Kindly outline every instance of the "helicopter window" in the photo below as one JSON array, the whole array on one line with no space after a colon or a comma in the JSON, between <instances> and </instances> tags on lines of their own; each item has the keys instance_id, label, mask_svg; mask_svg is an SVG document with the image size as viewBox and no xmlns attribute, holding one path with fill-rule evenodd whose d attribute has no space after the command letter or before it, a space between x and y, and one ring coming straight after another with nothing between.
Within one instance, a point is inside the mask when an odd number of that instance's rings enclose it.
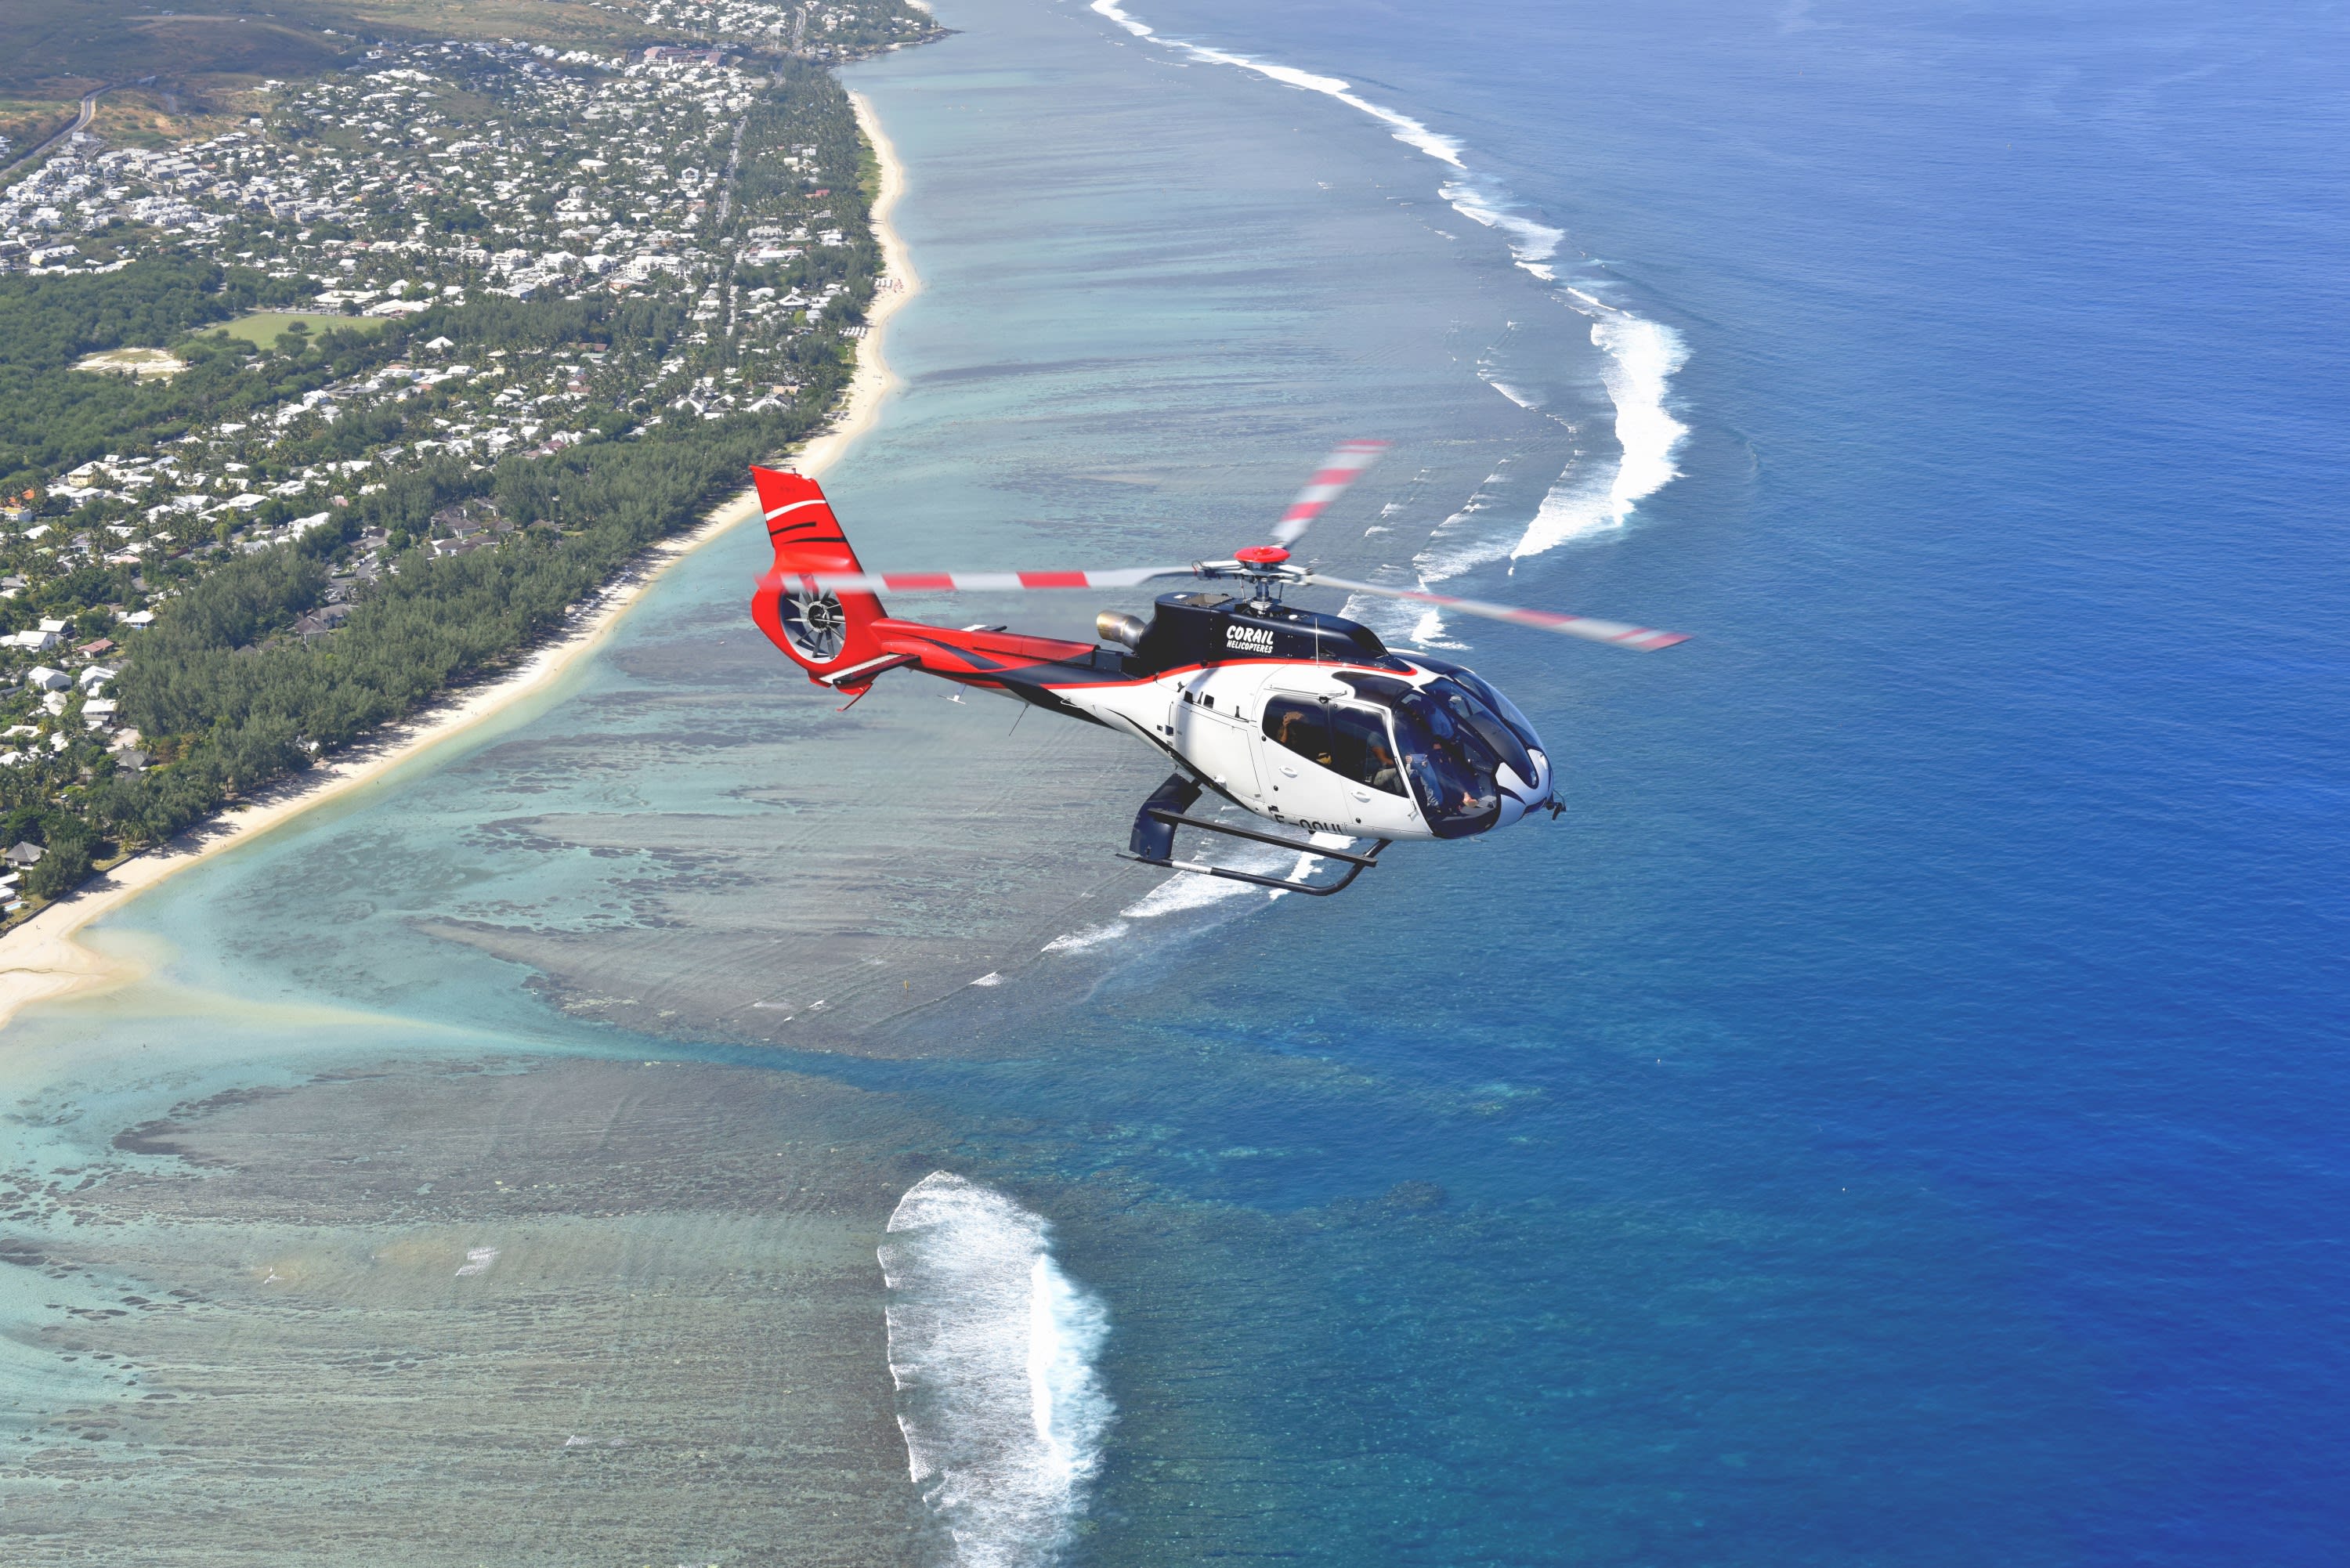
<instances>
[{"instance_id":1,"label":"helicopter window","mask_svg":"<svg viewBox=\"0 0 2350 1568\"><path fill-rule=\"evenodd\" d=\"M1531 782L1536 774L1533 763L1515 730L1470 691L1469 688L1451 677L1441 677L1415 694L1417 701L1440 707L1457 725L1481 738L1496 759L1509 764L1522 780Z\"/></svg>"},{"instance_id":2,"label":"helicopter window","mask_svg":"<svg viewBox=\"0 0 2350 1568\"><path fill-rule=\"evenodd\" d=\"M1350 672L1341 675L1365 700L1388 706L1397 715L1398 732L1405 753L1430 755L1438 745L1475 769L1491 770L1506 763L1521 781L1531 784L1538 774L1528 750L1530 730L1523 732L1482 701L1456 665L1452 673L1418 689L1390 677ZM1482 798L1482 792L1471 790L1471 798Z\"/></svg>"},{"instance_id":3,"label":"helicopter window","mask_svg":"<svg viewBox=\"0 0 2350 1568\"><path fill-rule=\"evenodd\" d=\"M1283 747L1322 766L1333 766L1335 760L1327 708L1316 701L1276 696L1266 702L1263 725L1263 733Z\"/></svg>"},{"instance_id":4,"label":"helicopter window","mask_svg":"<svg viewBox=\"0 0 2350 1568\"><path fill-rule=\"evenodd\" d=\"M1528 719L1505 695L1473 671L1450 661L1416 651L1410 655L1412 661L1461 685L1500 717L1530 752L1542 749L1540 741Z\"/></svg>"},{"instance_id":5,"label":"helicopter window","mask_svg":"<svg viewBox=\"0 0 2350 1568\"><path fill-rule=\"evenodd\" d=\"M1350 686L1366 701L1392 707L1398 700L1409 694L1413 689L1409 682L1388 676L1349 670L1337 672L1337 678Z\"/></svg>"},{"instance_id":6,"label":"helicopter window","mask_svg":"<svg viewBox=\"0 0 2350 1568\"><path fill-rule=\"evenodd\" d=\"M1539 749L1540 744L1529 720L1497 689L1466 669L1451 672L1453 680L1465 688L1496 713L1530 750Z\"/></svg>"},{"instance_id":7,"label":"helicopter window","mask_svg":"<svg viewBox=\"0 0 2350 1568\"><path fill-rule=\"evenodd\" d=\"M1408 692L1396 700L1394 713L1405 771L1432 826L1441 837L1482 831L1497 818L1500 803L1496 772L1501 761L1477 728L1464 722L1452 706L1431 690Z\"/></svg>"},{"instance_id":8,"label":"helicopter window","mask_svg":"<svg viewBox=\"0 0 2350 1568\"><path fill-rule=\"evenodd\" d=\"M1391 794L1403 795L1406 792L1384 715L1376 710L1340 705L1328 709L1335 771L1353 781Z\"/></svg>"}]
</instances>

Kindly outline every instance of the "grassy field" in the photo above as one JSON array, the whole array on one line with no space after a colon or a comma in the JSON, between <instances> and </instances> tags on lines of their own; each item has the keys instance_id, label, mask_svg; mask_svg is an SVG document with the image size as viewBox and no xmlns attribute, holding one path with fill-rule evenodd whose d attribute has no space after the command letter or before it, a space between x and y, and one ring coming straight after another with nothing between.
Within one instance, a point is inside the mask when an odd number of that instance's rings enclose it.
<instances>
[{"instance_id":1,"label":"grassy field","mask_svg":"<svg viewBox=\"0 0 2350 1568\"><path fill-rule=\"evenodd\" d=\"M370 333L380 330L388 324L387 318L347 316L322 312L293 313L261 310L209 330L212 335L234 337L264 348L273 346L279 336L299 322L313 335L331 328Z\"/></svg>"}]
</instances>

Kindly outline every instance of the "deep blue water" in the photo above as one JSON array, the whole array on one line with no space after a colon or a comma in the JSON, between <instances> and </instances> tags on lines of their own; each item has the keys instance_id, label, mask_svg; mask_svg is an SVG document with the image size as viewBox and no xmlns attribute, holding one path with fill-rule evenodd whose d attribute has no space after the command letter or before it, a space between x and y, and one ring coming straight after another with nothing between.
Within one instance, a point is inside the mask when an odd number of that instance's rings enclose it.
<instances>
[{"instance_id":1,"label":"deep blue water","mask_svg":"<svg viewBox=\"0 0 2350 1568\"><path fill-rule=\"evenodd\" d=\"M1159 1563L1259 1553L1325 1563L2333 1564L2349 1533L2345 1138L2345 400L2334 365L2350 326L2343 19L2314 8L1404 5L1132 3L1164 36L1330 76L1461 147L1454 171L1344 104L1149 41L1068 0L947 0L955 38L858 68L911 171L899 219L927 289L888 329L904 393L827 484L873 566L1105 565L1242 544L1333 437L1391 435L1398 452L1314 543L1354 572L1443 568L1459 589L1681 628L1693 641L1638 658L1498 627L1440 629L1528 710L1565 763L1566 817L1456 846L1404 846L1342 898L1125 911L1118 939L1065 953L919 957L1010 977L890 1026L915 1060L708 1046L706 1055L826 1073L907 1101L957 1139L925 1158L1007 1189L1054 1223L1062 1263L1109 1312L1102 1381L1118 1410L1075 1563ZM831 853L920 842L905 904L983 916L1026 829L992 789L1045 799L1073 843L1113 843L1155 774L1140 757L889 685L841 722L746 639L741 609L759 542L730 535L677 570L577 680L467 744L172 882L112 923L174 944L160 993L29 1019L12 1063L61 1064L57 1142L110 1133L186 1094L335 1050L684 1051L549 1008L532 967L632 992L673 966L712 988ZM1614 471L1614 360L1591 341L1592 314L1669 333L1673 476L1614 524L1506 560L1555 486ZM1446 182L1561 238L1537 280L1438 193ZM1023 621L1073 630L1097 606L1020 606Z\"/></svg>"},{"instance_id":2,"label":"deep blue water","mask_svg":"<svg viewBox=\"0 0 2350 1568\"><path fill-rule=\"evenodd\" d=\"M1485 631L1476 657L1571 754L1566 822L1376 875L1343 900L1224 929L1104 989L1093 1024L1114 1068L1006 1098L1176 1125L1159 1158L1120 1155L1177 1189L1280 1213L1418 1179L1444 1187L1455 1225L1311 1247L1268 1296L1322 1321L1277 1375L1313 1393L1294 1440L1361 1453L1364 1485L1317 1493L1309 1540L1354 1561L2334 1563L2350 1539L2345 1411L2345 399L2337 366L2350 316L2344 17L2337 8L2075 5L1235 5L1178 0L1128 8L1163 34L1335 76L1465 145L1464 161L1565 234L1565 270L1682 336L1680 474L1617 537L1482 583L1696 632L1670 655L1608 661ZM1378 1077L1378 1094L1221 1092L1224 1058L1269 1052ZM1118 1300L1123 1263L1069 1246ZM1220 1144L1270 1156L1201 1162ZM1348 114L1301 93L1301 117Z\"/></svg>"}]
</instances>

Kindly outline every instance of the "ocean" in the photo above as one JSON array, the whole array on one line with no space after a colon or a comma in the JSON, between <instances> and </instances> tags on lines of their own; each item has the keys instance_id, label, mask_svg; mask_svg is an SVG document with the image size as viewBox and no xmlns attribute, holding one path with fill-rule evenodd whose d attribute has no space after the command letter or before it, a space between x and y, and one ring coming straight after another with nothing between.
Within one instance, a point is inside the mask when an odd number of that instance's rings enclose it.
<instances>
[{"instance_id":1,"label":"ocean","mask_svg":"<svg viewBox=\"0 0 2350 1568\"><path fill-rule=\"evenodd\" d=\"M1457 845L1399 847L1342 898L1315 901L1147 876L1109 858L1157 773L1136 748L907 680L838 715L752 634L743 609L763 543L738 531L672 571L579 674L463 742L170 882L97 930L156 966L141 985L20 1018L5 1050L16 1213L0 1286L0 1504L57 1560L70 1528L153 1529L188 1561L237 1561L245 1535L169 1507L183 1477L225 1474L272 1520L432 1501L414 1562L671 1551L669 1560L1154 1563L1253 1553L1324 1563L2334 1563L2344 1538L2345 1030L2345 398L2332 362L2350 320L2343 19L2308 7L1394 5L941 0L949 39L851 68L908 170L898 221L924 284L886 337L901 392L826 484L871 568L1110 566L1253 543L1321 452L1349 436L1396 443L1305 546L1336 573L1670 627L1692 640L1649 656L1364 605L1379 630L1472 664L1524 708L1561 760L1565 815ZM307 1475L256 1433L302 1397L350 1401ZM938 610L1075 634L1102 604L1076 597ZM185 1428L233 1390L250 1416L194 1469ZM204 1301L109 1363L175 1277ZM320 1380L306 1393L255 1371L283 1353Z\"/></svg>"}]
</instances>

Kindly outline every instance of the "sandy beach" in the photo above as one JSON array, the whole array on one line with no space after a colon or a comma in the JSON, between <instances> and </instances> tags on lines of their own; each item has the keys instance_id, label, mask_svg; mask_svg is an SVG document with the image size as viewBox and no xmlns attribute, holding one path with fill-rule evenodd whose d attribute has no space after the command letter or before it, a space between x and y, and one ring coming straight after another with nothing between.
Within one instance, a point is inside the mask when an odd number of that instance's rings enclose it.
<instances>
[{"instance_id":1,"label":"sandy beach","mask_svg":"<svg viewBox=\"0 0 2350 1568\"><path fill-rule=\"evenodd\" d=\"M565 634L537 649L512 673L464 691L188 831L179 838L126 860L0 938L0 1028L27 1003L126 983L140 971L76 940L82 928L180 871L279 827L301 815L463 736L510 706L551 684L595 649L663 573L696 550L756 515L755 495L747 489L690 531L657 544ZM902 169L867 99L852 92L857 118L877 152L881 182L872 213L885 264L847 393L835 422L785 460L798 472L821 475L869 428L894 384L882 350L887 321L919 288L919 281L889 216L904 186Z\"/></svg>"}]
</instances>

